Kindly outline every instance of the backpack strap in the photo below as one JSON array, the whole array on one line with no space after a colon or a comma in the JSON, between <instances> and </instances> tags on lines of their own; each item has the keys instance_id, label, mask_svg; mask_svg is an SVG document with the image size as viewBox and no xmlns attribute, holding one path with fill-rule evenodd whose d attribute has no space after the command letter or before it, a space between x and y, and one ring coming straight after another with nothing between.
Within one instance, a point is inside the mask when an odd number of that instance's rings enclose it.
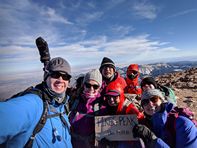
<instances>
[{"instance_id":1,"label":"backpack strap","mask_svg":"<svg viewBox=\"0 0 197 148\"><path fill-rule=\"evenodd\" d=\"M76 98L71 108L71 112L72 111L76 110L79 103L79 98Z\"/></svg>"},{"instance_id":2,"label":"backpack strap","mask_svg":"<svg viewBox=\"0 0 197 148\"><path fill-rule=\"evenodd\" d=\"M35 140L35 136L38 132L42 131L41 130L44 126L47 120L47 116L48 112L47 102L45 100L43 103L43 112L39 121L35 127L32 134L29 139L27 143L26 143L24 147L27 148L31 148L33 144L34 138Z\"/></svg>"}]
</instances>

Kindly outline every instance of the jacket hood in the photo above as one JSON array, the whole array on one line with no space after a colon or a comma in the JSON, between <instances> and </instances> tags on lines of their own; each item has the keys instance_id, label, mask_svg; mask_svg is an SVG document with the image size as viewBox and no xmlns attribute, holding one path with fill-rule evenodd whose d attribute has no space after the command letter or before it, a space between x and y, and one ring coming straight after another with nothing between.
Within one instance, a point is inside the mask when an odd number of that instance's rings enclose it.
<instances>
[{"instance_id":1,"label":"jacket hood","mask_svg":"<svg viewBox=\"0 0 197 148\"><path fill-rule=\"evenodd\" d=\"M109 94L111 92L118 92L120 95L120 102L118 106L117 112L120 112L122 109L123 104L125 99L124 94L124 88L126 87L126 83L124 79L118 75L118 77L113 81L108 84L106 88L106 93L104 94Z\"/></svg>"}]
</instances>

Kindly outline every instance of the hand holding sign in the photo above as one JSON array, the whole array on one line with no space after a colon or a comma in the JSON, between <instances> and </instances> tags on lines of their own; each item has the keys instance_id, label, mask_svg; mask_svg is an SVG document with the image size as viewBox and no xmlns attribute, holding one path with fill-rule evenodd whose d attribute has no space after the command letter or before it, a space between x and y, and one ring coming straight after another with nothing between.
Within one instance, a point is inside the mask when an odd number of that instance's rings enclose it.
<instances>
[{"instance_id":1,"label":"hand holding sign","mask_svg":"<svg viewBox=\"0 0 197 148\"><path fill-rule=\"evenodd\" d=\"M153 132L148 128L144 125L136 124L133 129L133 136L136 137L142 138L145 144L149 143L154 140L157 139L157 138Z\"/></svg>"}]
</instances>

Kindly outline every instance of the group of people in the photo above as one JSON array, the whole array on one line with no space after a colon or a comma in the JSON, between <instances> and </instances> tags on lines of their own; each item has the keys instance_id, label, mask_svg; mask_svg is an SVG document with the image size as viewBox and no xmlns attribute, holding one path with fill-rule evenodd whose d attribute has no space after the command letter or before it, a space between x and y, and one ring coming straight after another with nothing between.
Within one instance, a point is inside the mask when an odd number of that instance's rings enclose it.
<instances>
[{"instance_id":1,"label":"group of people","mask_svg":"<svg viewBox=\"0 0 197 148\"><path fill-rule=\"evenodd\" d=\"M4 147L62 147L75 148L82 147L86 148L97 147L175 147L183 147L188 148L197 147L197 129L192 120L185 116L176 114L174 110L176 106L176 98L172 89L157 84L153 77L145 77L139 83L140 72L137 64L132 64L128 66L125 79L116 70L115 63L108 57L103 58L99 69L93 69L78 78L76 88L72 89L68 88L71 77L71 68L69 63L61 57L57 57L52 59L48 64L45 69L43 82L39 84L35 87L31 87L24 91L3 102L0 102L0 115L1 119L0 126L0 145ZM98 141L95 138L95 117L109 115L127 115L130 114L135 115L138 121L133 128L133 137L138 138L137 140L123 141L110 141L104 137ZM140 106L136 105L133 101L127 98L125 94L135 94L135 100Z\"/></svg>"}]
</instances>

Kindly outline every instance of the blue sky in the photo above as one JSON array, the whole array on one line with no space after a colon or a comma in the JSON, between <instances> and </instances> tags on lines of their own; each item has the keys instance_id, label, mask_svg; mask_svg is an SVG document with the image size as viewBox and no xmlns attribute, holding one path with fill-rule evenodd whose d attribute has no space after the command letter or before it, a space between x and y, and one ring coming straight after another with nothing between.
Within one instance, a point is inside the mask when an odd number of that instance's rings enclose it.
<instances>
[{"instance_id":1,"label":"blue sky","mask_svg":"<svg viewBox=\"0 0 197 148\"><path fill-rule=\"evenodd\" d=\"M104 56L110 57L118 66L127 66L132 63L137 63L141 64L145 63L160 62L183 60L196 60L197 54L197 0L1 0L0 11L0 75L5 76L11 74L42 70L42 66L37 48L35 44L35 39L41 35L48 43L50 49L51 57L55 57L60 56L68 60L72 67L73 74L95 68L99 68L101 61Z\"/></svg>"}]
</instances>

